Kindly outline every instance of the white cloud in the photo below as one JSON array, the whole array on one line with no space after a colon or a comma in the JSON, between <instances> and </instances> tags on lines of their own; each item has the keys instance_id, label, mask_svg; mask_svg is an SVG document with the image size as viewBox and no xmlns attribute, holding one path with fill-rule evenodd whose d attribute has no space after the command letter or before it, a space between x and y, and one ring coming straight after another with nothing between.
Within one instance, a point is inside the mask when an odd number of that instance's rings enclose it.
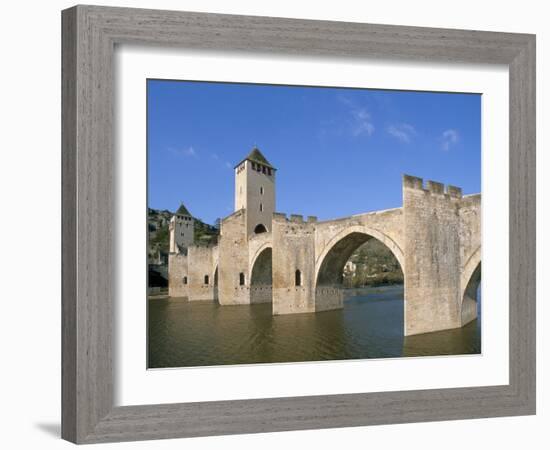
<instances>
[{"instance_id":1,"label":"white cloud","mask_svg":"<svg viewBox=\"0 0 550 450\"><path fill-rule=\"evenodd\" d=\"M172 153L173 155L178 156L194 157L197 158L198 156L197 151L191 146L187 147L181 148L169 147L168 146L168 151Z\"/></svg>"},{"instance_id":2,"label":"white cloud","mask_svg":"<svg viewBox=\"0 0 550 450\"><path fill-rule=\"evenodd\" d=\"M358 136L366 133L369 137L374 133L375 129L374 125L372 121L370 113L364 108L360 108L352 111L354 119L354 123L353 127L352 132L354 136Z\"/></svg>"},{"instance_id":3,"label":"white cloud","mask_svg":"<svg viewBox=\"0 0 550 450\"><path fill-rule=\"evenodd\" d=\"M412 125L404 123L400 123L402 124L397 124L388 126L386 130L389 134L404 143L410 143L413 137L417 134L416 129Z\"/></svg>"},{"instance_id":4,"label":"white cloud","mask_svg":"<svg viewBox=\"0 0 550 450\"><path fill-rule=\"evenodd\" d=\"M231 169L233 169L233 167L229 162L225 161L223 161L221 157L216 153L211 153L210 156L212 160L216 161L216 163L221 165L226 168Z\"/></svg>"},{"instance_id":5,"label":"white cloud","mask_svg":"<svg viewBox=\"0 0 550 450\"><path fill-rule=\"evenodd\" d=\"M459 134L457 130L453 129L447 129L442 133L441 140L442 144L442 148L444 151L448 151L454 145L458 143L459 139Z\"/></svg>"},{"instance_id":6,"label":"white cloud","mask_svg":"<svg viewBox=\"0 0 550 450\"><path fill-rule=\"evenodd\" d=\"M343 96L339 96L336 98L348 108L351 115L351 134L356 137L362 135L370 136L374 133L375 129L371 114L366 107L357 105L354 101L347 97Z\"/></svg>"},{"instance_id":7,"label":"white cloud","mask_svg":"<svg viewBox=\"0 0 550 450\"><path fill-rule=\"evenodd\" d=\"M203 149L199 152L192 146L178 148L174 147L168 147L167 150L175 156L180 157L186 157L199 158L199 154L204 158L209 158L219 167L223 167L229 169L234 169L230 162L223 160L218 153L212 153L207 150Z\"/></svg>"}]
</instances>

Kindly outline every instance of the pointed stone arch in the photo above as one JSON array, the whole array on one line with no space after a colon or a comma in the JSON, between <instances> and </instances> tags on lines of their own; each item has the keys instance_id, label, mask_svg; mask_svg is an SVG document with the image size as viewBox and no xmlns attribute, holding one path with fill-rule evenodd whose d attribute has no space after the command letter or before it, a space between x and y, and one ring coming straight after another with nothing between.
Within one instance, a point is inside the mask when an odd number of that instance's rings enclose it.
<instances>
[{"instance_id":1,"label":"pointed stone arch","mask_svg":"<svg viewBox=\"0 0 550 450\"><path fill-rule=\"evenodd\" d=\"M212 277L213 283L213 298L216 303L219 299L218 288L218 282L219 277L218 270L218 264L215 264L215 265Z\"/></svg>"},{"instance_id":2,"label":"pointed stone arch","mask_svg":"<svg viewBox=\"0 0 550 450\"><path fill-rule=\"evenodd\" d=\"M272 245L264 245L259 248L252 262L250 269L249 281L250 295L250 303L267 303L272 302L273 276L273 266Z\"/></svg>"},{"instance_id":3,"label":"pointed stone arch","mask_svg":"<svg viewBox=\"0 0 550 450\"><path fill-rule=\"evenodd\" d=\"M390 250L397 260L404 275L405 274L404 259L404 252L396 242L388 235L376 229L361 225L354 225L343 230L332 237L317 257L315 265L315 285L319 287L320 276L326 275L325 271L327 262L327 257L336 249L341 250L341 254L338 261L335 261L339 266L341 262L342 268L355 249L373 237L382 243ZM342 246L338 249L336 246Z\"/></svg>"},{"instance_id":4,"label":"pointed stone arch","mask_svg":"<svg viewBox=\"0 0 550 450\"><path fill-rule=\"evenodd\" d=\"M255 234L260 234L268 232L268 231L265 225L261 223L260 223L255 226L254 231Z\"/></svg>"},{"instance_id":5,"label":"pointed stone arch","mask_svg":"<svg viewBox=\"0 0 550 450\"><path fill-rule=\"evenodd\" d=\"M481 281L481 272L482 268L481 257L481 245L473 252L467 260L462 270L461 277L461 287L460 304L461 324L464 325L476 319L478 307L477 290Z\"/></svg>"}]
</instances>

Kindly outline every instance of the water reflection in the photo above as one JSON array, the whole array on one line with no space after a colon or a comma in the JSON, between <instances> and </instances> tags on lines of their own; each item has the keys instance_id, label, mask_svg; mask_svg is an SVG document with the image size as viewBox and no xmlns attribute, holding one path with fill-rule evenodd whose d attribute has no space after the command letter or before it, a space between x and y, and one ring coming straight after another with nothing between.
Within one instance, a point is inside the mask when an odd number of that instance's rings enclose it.
<instances>
[{"instance_id":1,"label":"water reflection","mask_svg":"<svg viewBox=\"0 0 550 450\"><path fill-rule=\"evenodd\" d=\"M345 303L344 309L313 314L304 314L272 316L270 303L241 306L222 306L208 302L189 302L184 299L149 300L149 368L217 365L355 359L432 355L480 353L480 318L463 328L409 337L403 337L403 286L391 286L370 289L363 295L349 298Z\"/></svg>"}]
</instances>

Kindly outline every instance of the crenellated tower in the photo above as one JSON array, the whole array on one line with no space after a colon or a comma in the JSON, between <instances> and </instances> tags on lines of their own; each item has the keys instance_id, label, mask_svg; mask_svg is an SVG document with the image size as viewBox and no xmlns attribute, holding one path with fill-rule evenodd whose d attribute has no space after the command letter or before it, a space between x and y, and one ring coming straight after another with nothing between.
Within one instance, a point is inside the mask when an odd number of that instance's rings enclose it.
<instances>
[{"instance_id":1,"label":"crenellated tower","mask_svg":"<svg viewBox=\"0 0 550 450\"><path fill-rule=\"evenodd\" d=\"M170 253L180 253L190 246L194 244L194 219L186 208L182 202L176 212L172 217L169 224L169 233L170 237L169 248Z\"/></svg>"},{"instance_id":2,"label":"crenellated tower","mask_svg":"<svg viewBox=\"0 0 550 450\"><path fill-rule=\"evenodd\" d=\"M235 211L244 210L246 217L246 224L247 236L267 232L271 232L273 214L275 210L275 177L276 169L269 162L257 147L254 147L247 157L235 166Z\"/></svg>"}]
</instances>

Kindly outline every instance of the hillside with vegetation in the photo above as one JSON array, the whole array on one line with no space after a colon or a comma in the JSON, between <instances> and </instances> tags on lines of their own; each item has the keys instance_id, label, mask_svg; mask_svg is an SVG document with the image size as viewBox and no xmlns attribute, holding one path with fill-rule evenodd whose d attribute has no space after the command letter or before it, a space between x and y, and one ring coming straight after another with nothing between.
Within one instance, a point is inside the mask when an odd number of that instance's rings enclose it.
<instances>
[{"instance_id":1,"label":"hillside with vegetation","mask_svg":"<svg viewBox=\"0 0 550 450\"><path fill-rule=\"evenodd\" d=\"M358 248L352 255L349 260L352 264L347 264L343 275L345 287L356 288L366 286L375 286L389 284L403 284L403 274L400 266L397 260L389 248L379 241L373 238L368 241Z\"/></svg>"}]
</instances>

